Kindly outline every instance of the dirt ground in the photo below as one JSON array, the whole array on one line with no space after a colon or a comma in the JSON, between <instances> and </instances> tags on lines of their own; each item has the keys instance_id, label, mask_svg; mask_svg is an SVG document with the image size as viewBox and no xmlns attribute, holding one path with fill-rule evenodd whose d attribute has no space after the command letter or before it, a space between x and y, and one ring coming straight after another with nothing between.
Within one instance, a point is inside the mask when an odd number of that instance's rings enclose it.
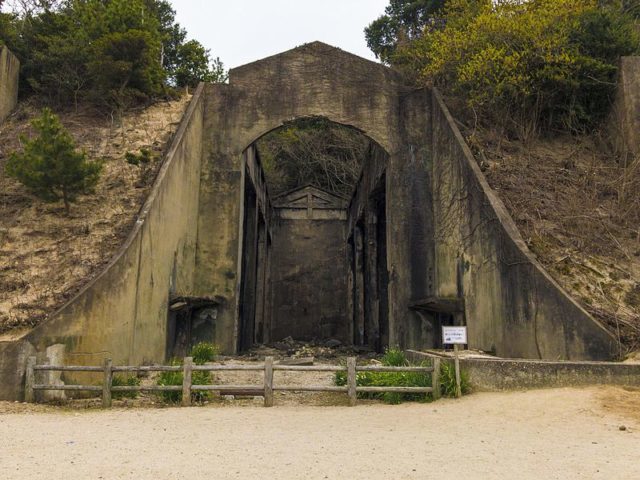
<instances>
[{"instance_id":1,"label":"dirt ground","mask_svg":"<svg viewBox=\"0 0 640 480\"><path fill-rule=\"evenodd\" d=\"M430 404L409 403L396 406L369 403L352 408L280 405L267 409L256 405L157 409L69 410L0 403L0 468L3 480L64 478L69 479L205 479L216 478L263 479L417 479L440 478L473 479L640 479L640 392L609 387L582 389L554 389L524 392L477 393L459 400L446 399Z\"/></svg>"},{"instance_id":2,"label":"dirt ground","mask_svg":"<svg viewBox=\"0 0 640 480\"><path fill-rule=\"evenodd\" d=\"M129 112L118 122L90 111L67 112L60 114L61 121L73 137L78 148L87 152L88 158L103 161L104 169L94 194L80 197L71 209L70 215L65 215L61 203L46 204L30 195L23 186L5 174L4 166L11 152L20 149L20 134L28 137L33 133L28 121L40 114L38 108L23 103L7 122L0 125L0 341L18 338L66 302L104 268L129 233L137 213L147 196L163 157L190 98L184 96L176 101L156 103L150 107ZM143 165L132 165L124 158L127 152L138 154L142 148L151 152L151 161Z\"/></svg>"}]
</instances>

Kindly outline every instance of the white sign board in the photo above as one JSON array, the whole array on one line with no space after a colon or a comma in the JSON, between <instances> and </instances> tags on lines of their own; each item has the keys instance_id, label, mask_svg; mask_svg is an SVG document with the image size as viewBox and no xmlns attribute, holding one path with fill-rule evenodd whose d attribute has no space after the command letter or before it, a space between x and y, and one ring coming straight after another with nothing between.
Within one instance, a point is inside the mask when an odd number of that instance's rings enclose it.
<instances>
[{"instance_id":1,"label":"white sign board","mask_svg":"<svg viewBox=\"0 0 640 480\"><path fill-rule=\"evenodd\" d=\"M456 326L452 327L446 326L442 326L443 343L447 345L456 344L467 344L467 326Z\"/></svg>"}]
</instances>

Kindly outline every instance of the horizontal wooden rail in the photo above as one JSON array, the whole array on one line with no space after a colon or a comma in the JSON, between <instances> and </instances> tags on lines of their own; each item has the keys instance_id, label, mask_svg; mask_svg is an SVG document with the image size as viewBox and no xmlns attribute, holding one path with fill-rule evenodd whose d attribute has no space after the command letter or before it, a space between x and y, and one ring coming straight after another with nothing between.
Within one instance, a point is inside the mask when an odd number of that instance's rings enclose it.
<instances>
[{"instance_id":1,"label":"horizontal wooden rail","mask_svg":"<svg viewBox=\"0 0 640 480\"><path fill-rule=\"evenodd\" d=\"M264 365L194 365L192 368L193 371L264 371Z\"/></svg>"},{"instance_id":2,"label":"horizontal wooden rail","mask_svg":"<svg viewBox=\"0 0 640 480\"><path fill-rule=\"evenodd\" d=\"M369 393L384 393L388 392L407 393L430 393L434 390L430 387L411 387L389 386L378 386L374 387L368 386L363 386L361 387L356 387L356 392Z\"/></svg>"},{"instance_id":3,"label":"horizontal wooden rail","mask_svg":"<svg viewBox=\"0 0 640 480\"><path fill-rule=\"evenodd\" d=\"M402 367L380 366L357 366L356 369L357 372L419 372L424 373L433 372L433 367Z\"/></svg>"},{"instance_id":4,"label":"horizontal wooden rail","mask_svg":"<svg viewBox=\"0 0 640 480\"><path fill-rule=\"evenodd\" d=\"M67 366L45 365L34 365L33 370L36 371L59 371L82 372L101 372L104 370L103 367L95 366Z\"/></svg>"},{"instance_id":5,"label":"horizontal wooden rail","mask_svg":"<svg viewBox=\"0 0 640 480\"><path fill-rule=\"evenodd\" d=\"M171 385L153 385L143 386L112 386L111 389L112 392L125 392L148 391L181 391L183 386ZM99 387L101 391L103 387Z\"/></svg>"},{"instance_id":6,"label":"horizontal wooden rail","mask_svg":"<svg viewBox=\"0 0 640 480\"><path fill-rule=\"evenodd\" d=\"M348 388L345 386L274 386L273 389L275 391L298 391L321 392L347 392Z\"/></svg>"},{"instance_id":7,"label":"horizontal wooden rail","mask_svg":"<svg viewBox=\"0 0 640 480\"><path fill-rule=\"evenodd\" d=\"M111 406L112 392L137 392L141 391L160 392L182 392L182 404L186 406L191 405L191 395L195 391L237 392L263 394L265 406L273 406L273 391L312 392L339 392L348 394L350 405L355 405L358 393L382 393L387 392L410 393L431 393L435 399L440 397L439 379L440 359L434 358L432 366L420 367L396 367L375 365L357 366L355 357L348 357L346 366L324 365L303 366L274 364L273 357L266 357L263 365L242 365L238 364L224 365L194 365L192 357L186 357L182 365L165 366L161 365L145 366L113 366L111 359L105 359L103 366L71 366L37 365L35 357L29 357L27 361L25 380L25 401L34 402L34 392L48 390L102 392L102 404L105 408ZM365 386L357 386L357 372L411 372L430 373L433 387ZM274 371L313 372L347 372L347 384L343 386L306 385L282 386L273 386ZM192 371L264 371L264 381L262 385L194 385L192 381ZM151 385L113 386L113 374L121 372L183 372L183 385ZM71 372L94 372L103 374L102 385L54 385L35 382L35 373L46 371Z\"/></svg>"},{"instance_id":8,"label":"horizontal wooden rail","mask_svg":"<svg viewBox=\"0 0 640 480\"><path fill-rule=\"evenodd\" d=\"M274 364L273 367L274 371L298 371L321 372L332 372L345 371L348 369L346 367L342 366L320 365L316 366L292 366Z\"/></svg>"},{"instance_id":9,"label":"horizontal wooden rail","mask_svg":"<svg viewBox=\"0 0 640 480\"><path fill-rule=\"evenodd\" d=\"M112 369L113 372L175 372L182 371L183 367L179 365L167 366L162 366L159 365L155 366L113 366ZM100 367L100 371L104 370Z\"/></svg>"},{"instance_id":10,"label":"horizontal wooden rail","mask_svg":"<svg viewBox=\"0 0 640 480\"><path fill-rule=\"evenodd\" d=\"M73 385L57 385L41 384L37 384L32 386L32 390L49 390L72 391L96 391L100 392L103 390L102 386Z\"/></svg>"}]
</instances>

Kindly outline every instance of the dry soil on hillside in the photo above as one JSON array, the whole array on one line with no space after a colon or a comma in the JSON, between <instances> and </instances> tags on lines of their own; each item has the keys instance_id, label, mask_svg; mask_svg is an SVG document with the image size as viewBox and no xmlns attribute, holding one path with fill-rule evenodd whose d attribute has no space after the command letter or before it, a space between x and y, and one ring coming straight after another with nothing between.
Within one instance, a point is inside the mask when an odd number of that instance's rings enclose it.
<instances>
[{"instance_id":1,"label":"dry soil on hillside","mask_svg":"<svg viewBox=\"0 0 640 480\"><path fill-rule=\"evenodd\" d=\"M640 194L640 157L625 167L617 156L610 153L604 140L595 134L588 136L574 136L566 135L537 139L526 143L506 140L484 132L468 137L488 180L508 209L529 247L553 277L596 318L603 322L620 340L620 355L640 349Z\"/></svg>"},{"instance_id":2,"label":"dry soil on hillside","mask_svg":"<svg viewBox=\"0 0 640 480\"><path fill-rule=\"evenodd\" d=\"M478 393L459 400L443 400L429 404L404 404L397 406L372 404L350 407L282 406L277 404L274 408L229 406L192 408L61 411L52 407L23 411L0 402L0 470L5 480L71 479L230 479L431 479L446 478L487 480L492 479L600 479L637 480L640 476L640 420L637 413L640 402L640 392L610 388L564 389L501 393Z\"/></svg>"},{"instance_id":3,"label":"dry soil on hillside","mask_svg":"<svg viewBox=\"0 0 640 480\"><path fill-rule=\"evenodd\" d=\"M161 102L147 108L129 112L119 121L89 112L65 113L60 115L61 121L73 136L79 148L85 150L89 158L104 160L104 169L95 194L81 197L67 217L61 204L46 204L32 197L21 184L5 175L4 166L11 152L20 148L19 135L32 135L29 120L38 114L38 110L25 104L6 122L0 125L0 340L15 338L44 319L68 300L104 267L126 238L147 195L165 152L190 98L186 96L174 102ZM152 151L153 160L147 165L132 165L125 160L125 152L139 153L142 148Z\"/></svg>"}]
</instances>

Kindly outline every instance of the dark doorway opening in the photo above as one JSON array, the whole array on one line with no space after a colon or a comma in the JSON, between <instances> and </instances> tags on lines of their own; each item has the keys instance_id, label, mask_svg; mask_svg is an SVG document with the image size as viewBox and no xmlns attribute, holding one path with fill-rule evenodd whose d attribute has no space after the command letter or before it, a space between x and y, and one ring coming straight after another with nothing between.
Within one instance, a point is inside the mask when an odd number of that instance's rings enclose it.
<instances>
[{"instance_id":1,"label":"dark doorway opening","mask_svg":"<svg viewBox=\"0 0 640 480\"><path fill-rule=\"evenodd\" d=\"M187 356L193 346L201 342L215 342L215 328L220 302L214 299L206 297L187 297L177 296L170 299L169 308L166 353L166 358L183 358Z\"/></svg>"},{"instance_id":2,"label":"dark doorway opening","mask_svg":"<svg viewBox=\"0 0 640 480\"><path fill-rule=\"evenodd\" d=\"M255 326L256 302L258 251L258 222L259 218L256 191L251 182L245 182L244 196L243 205L244 203L242 254L240 297L239 314L239 331L238 348L242 351L250 348L254 344ZM247 171L246 178L250 177Z\"/></svg>"}]
</instances>

